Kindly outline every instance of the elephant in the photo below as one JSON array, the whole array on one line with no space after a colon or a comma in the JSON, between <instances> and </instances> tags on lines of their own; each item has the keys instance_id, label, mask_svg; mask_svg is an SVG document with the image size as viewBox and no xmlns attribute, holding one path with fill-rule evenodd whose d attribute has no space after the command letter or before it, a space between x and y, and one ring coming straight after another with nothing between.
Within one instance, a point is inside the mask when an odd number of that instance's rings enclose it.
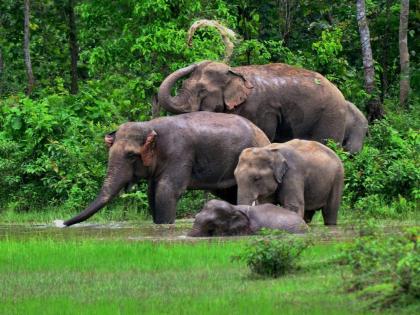
<instances>
[{"instance_id":1,"label":"elephant","mask_svg":"<svg viewBox=\"0 0 420 315\"><path fill-rule=\"evenodd\" d=\"M237 164L240 153L247 147L260 147L271 143L262 131L248 120L240 116L219 113L197 112L174 116L158 118L147 122L130 122L122 124L114 135L115 139L109 149L109 153L107 174L101 189L95 200L83 211L74 217L61 223L65 226L69 226L87 219L107 204L126 186L141 179L148 179L148 194L149 204L154 222L158 224L173 223L175 219L177 201L186 189L204 189L212 191L216 196L231 202L236 202L236 184L233 172Z\"/></svg>"},{"instance_id":2,"label":"elephant","mask_svg":"<svg viewBox=\"0 0 420 315\"><path fill-rule=\"evenodd\" d=\"M321 209L325 225L336 225L338 212L340 205L344 181L344 170L341 160L331 149L317 142L313 141L295 139L281 144L275 143L259 148L247 148L240 155L238 164L234 173L238 187L238 204L250 205L267 202L280 205L299 214L308 224L312 219L315 211Z\"/></svg>"},{"instance_id":3,"label":"elephant","mask_svg":"<svg viewBox=\"0 0 420 315\"><path fill-rule=\"evenodd\" d=\"M364 139L368 130L368 121L364 115L352 102L346 101L347 109L346 114L345 133L343 143L343 148L347 151L353 154L360 152L362 148Z\"/></svg>"},{"instance_id":4,"label":"elephant","mask_svg":"<svg viewBox=\"0 0 420 315\"><path fill-rule=\"evenodd\" d=\"M256 206L251 206L241 205L235 206L225 201L213 199L207 202L199 213L195 217L192 230L188 234L188 236L196 237L215 236L225 236L255 234L263 228L278 229L293 233L302 233L307 231L308 227L304 220L297 214L284 208L278 207L272 204L264 204Z\"/></svg>"},{"instance_id":5,"label":"elephant","mask_svg":"<svg viewBox=\"0 0 420 315\"><path fill-rule=\"evenodd\" d=\"M344 138L347 104L339 89L319 73L281 63L233 67L217 62L205 61L185 67L174 72L165 78L158 91L158 101L161 106L168 111L175 114L199 111L222 112L236 114L247 118L263 130L271 142L284 142L295 138L311 140L325 143L326 139L331 139L341 145ZM176 96L171 96L171 90L178 80L189 75L188 79L184 80L182 87Z\"/></svg>"}]
</instances>

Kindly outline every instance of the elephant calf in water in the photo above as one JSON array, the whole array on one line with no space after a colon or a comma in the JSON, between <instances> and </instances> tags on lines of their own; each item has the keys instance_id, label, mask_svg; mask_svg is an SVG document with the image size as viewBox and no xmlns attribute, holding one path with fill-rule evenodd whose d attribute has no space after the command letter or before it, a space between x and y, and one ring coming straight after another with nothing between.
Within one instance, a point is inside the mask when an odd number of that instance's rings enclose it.
<instances>
[{"instance_id":1,"label":"elephant calf in water","mask_svg":"<svg viewBox=\"0 0 420 315\"><path fill-rule=\"evenodd\" d=\"M306 222L310 222L316 210L321 209L325 225L335 225L337 221L337 216L341 200L344 181L344 170L341 160L332 150L318 142L296 139L283 143L276 143L260 148L247 148L241 153L235 173L238 189L238 204L252 205L257 202L262 203L268 202L280 205L299 214Z\"/></svg>"},{"instance_id":2,"label":"elephant calf in water","mask_svg":"<svg viewBox=\"0 0 420 315\"><path fill-rule=\"evenodd\" d=\"M196 216L194 222L192 231L188 235L193 237L216 236L225 236L254 234L263 228L278 229L294 233L302 233L307 231L308 227L302 218L296 213L283 208L278 207L272 204L264 204L256 206L239 205L235 206L224 201L218 200L210 200Z\"/></svg>"},{"instance_id":3,"label":"elephant calf in water","mask_svg":"<svg viewBox=\"0 0 420 315\"><path fill-rule=\"evenodd\" d=\"M186 189L205 189L211 191L220 198L236 203L236 194L237 188L233 172L237 164L239 156L243 149L256 146L260 147L270 144L269 140L261 130L248 120L237 115L203 112L196 112L176 116L159 118L146 122L132 122L121 125L114 136L110 134L108 146L110 145L107 175L99 195L86 209L76 216L64 222L56 222L56 225L68 226L85 220L98 211L107 204L126 186L141 179L147 179L149 183L148 194L149 204L155 223L171 223L175 222L176 205L179 198Z\"/></svg>"}]
</instances>

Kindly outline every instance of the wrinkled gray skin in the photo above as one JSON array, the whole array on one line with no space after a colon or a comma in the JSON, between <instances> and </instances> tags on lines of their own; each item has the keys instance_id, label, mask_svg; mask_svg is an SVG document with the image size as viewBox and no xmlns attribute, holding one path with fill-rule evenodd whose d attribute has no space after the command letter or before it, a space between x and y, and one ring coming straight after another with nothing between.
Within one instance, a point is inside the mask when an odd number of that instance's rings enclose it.
<instances>
[{"instance_id":1,"label":"wrinkled gray skin","mask_svg":"<svg viewBox=\"0 0 420 315\"><path fill-rule=\"evenodd\" d=\"M178 114L187 112L204 111L233 113L247 118L263 130L272 142L284 142L295 138L312 140L323 142L327 139L332 139L337 143L342 144L344 136L347 105L341 92L329 81L318 73L284 64L253 65L232 68L225 64L214 62L206 61L177 70L166 78L161 84L158 94L158 101L160 105L170 112ZM183 82L182 87L176 96L171 96L171 90L177 81L190 76Z\"/></svg>"},{"instance_id":2,"label":"wrinkled gray skin","mask_svg":"<svg viewBox=\"0 0 420 315\"><path fill-rule=\"evenodd\" d=\"M368 130L368 122L364 115L353 103L346 101L347 107L346 116L345 133L343 143L343 148L352 154L357 153L362 149L364 139Z\"/></svg>"},{"instance_id":3,"label":"wrinkled gray skin","mask_svg":"<svg viewBox=\"0 0 420 315\"><path fill-rule=\"evenodd\" d=\"M296 213L283 208L278 207L272 204L264 204L256 206L237 205L236 206L224 201L218 200L210 200L195 217L192 230L188 235L194 237L217 236L225 236L254 234L263 228L278 229L293 233L302 233L306 231L308 227L302 218Z\"/></svg>"},{"instance_id":4,"label":"wrinkled gray skin","mask_svg":"<svg viewBox=\"0 0 420 315\"><path fill-rule=\"evenodd\" d=\"M134 122L126 123L120 126L110 147L107 174L101 190L96 199L83 211L72 219L65 221L64 225L68 226L85 220L101 209L109 202L126 186L141 179L148 179L149 183L148 195L150 207L155 224L173 223L175 219L177 200L186 189L204 189L209 190L219 197L232 202L236 201L236 185L233 172L237 164L238 158L243 149L254 146L260 147L270 143L262 131L249 121L239 116L215 113L198 112L175 116L160 118L145 122Z\"/></svg>"},{"instance_id":5,"label":"wrinkled gray skin","mask_svg":"<svg viewBox=\"0 0 420 315\"><path fill-rule=\"evenodd\" d=\"M238 186L238 204L252 205L254 202L259 203L267 202L280 205L299 214L306 222L310 222L316 210L321 209L325 225L335 225L342 195L344 176L344 170L341 162L337 155L327 147L317 142L296 139L282 144L273 144L260 148L248 148L241 153L238 164L235 170L235 176Z\"/></svg>"}]
</instances>

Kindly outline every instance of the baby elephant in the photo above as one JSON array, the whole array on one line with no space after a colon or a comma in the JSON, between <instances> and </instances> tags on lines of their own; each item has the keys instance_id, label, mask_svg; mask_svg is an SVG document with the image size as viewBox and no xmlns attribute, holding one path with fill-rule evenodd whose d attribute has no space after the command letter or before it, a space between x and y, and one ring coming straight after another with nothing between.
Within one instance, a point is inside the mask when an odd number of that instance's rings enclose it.
<instances>
[{"instance_id":1,"label":"baby elephant","mask_svg":"<svg viewBox=\"0 0 420 315\"><path fill-rule=\"evenodd\" d=\"M306 222L310 222L316 210L321 209L325 225L335 225L337 221L337 215L341 200L344 181L344 169L341 161L331 149L317 142L296 139L280 144L273 144L258 148L248 148L241 153L238 164L235 170L235 176L238 187L238 204L250 205L266 202L278 204L299 214Z\"/></svg>"},{"instance_id":2,"label":"baby elephant","mask_svg":"<svg viewBox=\"0 0 420 315\"><path fill-rule=\"evenodd\" d=\"M264 204L256 206L251 206L241 205L235 206L227 202L219 200L211 200L206 203L201 211L196 215L192 230L188 235L193 237L216 236L225 236L254 234L263 228L278 229L294 233L302 233L306 231L308 227L302 218L296 213L283 208L280 208L272 204Z\"/></svg>"}]
</instances>

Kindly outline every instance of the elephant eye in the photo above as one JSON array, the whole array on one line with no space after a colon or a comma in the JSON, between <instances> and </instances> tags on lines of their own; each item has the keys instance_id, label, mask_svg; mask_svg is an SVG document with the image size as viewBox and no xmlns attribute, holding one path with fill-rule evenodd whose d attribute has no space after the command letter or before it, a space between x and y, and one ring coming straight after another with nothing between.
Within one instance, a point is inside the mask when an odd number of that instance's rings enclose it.
<instances>
[{"instance_id":1,"label":"elephant eye","mask_svg":"<svg viewBox=\"0 0 420 315\"><path fill-rule=\"evenodd\" d=\"M199 96L201 97L207 94L207 90L204 88L203 88L199 90L198 95Z\"/></svg>"},{"instance_id":2,"label":"elephant eye","mask_svg":"<svg viewBox=\"0 0 420 315\"><path fill-rule=\"evenodd\" d=\"M254 176L253 179L254 182L256 182L260 180L262 178L259 176Z\"/></svg>"},{"instance_id":3,"label":"elephant eye","mask_svg":"<svg viewBox=\"0 0 420 315\"><path fill-rule=\"evenodd\" d=\"M126 157L130 159L133 159L138 155L134 152L127 152L126 155Z\"/></svg>"}]
</instances>

